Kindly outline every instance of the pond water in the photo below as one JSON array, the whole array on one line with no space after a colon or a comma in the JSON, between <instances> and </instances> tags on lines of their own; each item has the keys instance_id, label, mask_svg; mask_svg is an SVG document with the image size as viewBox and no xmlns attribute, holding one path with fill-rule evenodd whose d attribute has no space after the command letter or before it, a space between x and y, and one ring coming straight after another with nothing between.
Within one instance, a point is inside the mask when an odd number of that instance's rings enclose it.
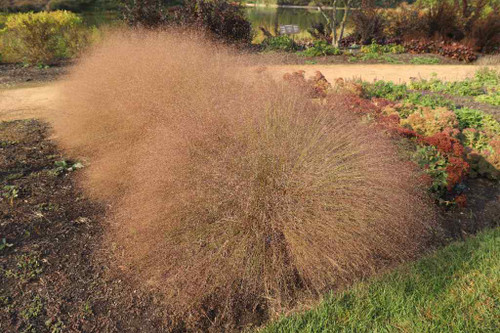
<instances>
[{"instance_id":1,"label":"pond water","mask_svg":"<svg viewBox=\"0 0 500 333\"><path fill-rule=\"evenodd\" d=\"M261 26L273 33L276 33L276 29L281 25L293 24L298 25L301 31L300 36L304 37L308 36L307 29L311 27L314 23L325 22L323 16L317 9L311 8L270 7L258 6L260 7L246 7L245 9L247 16L258 36L261 35L259 28ZM115 22L118 23L121 18L121 14L117 12L89 12L82 14L85 23L90 26L99 26ZM343 10L338 10L336 14L340 21L343 14Z\"/></svg>"},{"instance_id":2,"label":"pond water","mask_svg":"<svg viewBox=\"0 0 500 333\"><path fill-rule=\"evenodd\" d=\"M271 32L276 34L276 30L279 25L286 25L291 24L298 25L302 33L305 32L315 23L326 22L323 16L317 9L311 8L300 8L280 7L276 8L266 7L247 7L246 11L248 18L256 31L262 26ZM336 15L340 21L345 11L339 9Z\"/></svg>"}]
</instances>

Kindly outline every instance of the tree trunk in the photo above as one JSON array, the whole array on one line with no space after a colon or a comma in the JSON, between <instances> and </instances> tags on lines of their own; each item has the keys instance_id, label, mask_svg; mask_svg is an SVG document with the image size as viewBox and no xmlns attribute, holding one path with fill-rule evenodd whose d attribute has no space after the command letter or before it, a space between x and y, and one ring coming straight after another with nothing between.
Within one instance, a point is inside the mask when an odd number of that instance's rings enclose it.
<instances>
[{"instance_id":1,"label":"tree trunk","mask_svg":"<svg viewBox=\"0 0 500 333\"><path fill-rule=\"evenodd\" d=\"M339 43L343 38L343 34L344 34L345 27L349 14L351 8L352 0L346 0L348 1L344 2L344 13L343 18L341 24L341 28L338 40L336 44L337 47Z\"/></svg>"},{"instance_id":2,"label":"tree trunk","mask_svg":"<svg viewBox=\"0 0 500 333\"><path fill-rule=\"evenodd\" d=\"M318 9L326 21L326 24L331 27L330 28L333 34L332 43L333 46L337 46L338 42L337 37L337 28L336 30L337 24L336 14L337 8L337 0L333 0L332 7L333 7L332 11L333 13L330 18L323 10L322 6L319 2L318 5Z\"/></svg>"}]
</instances>

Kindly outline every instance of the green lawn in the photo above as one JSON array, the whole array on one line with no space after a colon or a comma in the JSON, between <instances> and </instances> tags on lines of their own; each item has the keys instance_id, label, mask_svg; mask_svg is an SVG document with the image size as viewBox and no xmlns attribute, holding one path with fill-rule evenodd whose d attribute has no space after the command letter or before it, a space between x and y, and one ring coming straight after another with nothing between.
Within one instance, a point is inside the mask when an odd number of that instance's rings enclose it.
<instances>
[{"instance_id":1,"label":"green lawn","mask_svg":"<svg viewBox=\"0 0 500 333\"><path fill-rule=\"evenodd\" d=\"M456 242L415 263L407 265L391 273L376 279L357 284L342 293L328 296L316 309L300 314L284 318L266 327L262 332L455 332L498 332L500 327L500 228L483 232L464 242Z\"/></svg>"}]
</instances>

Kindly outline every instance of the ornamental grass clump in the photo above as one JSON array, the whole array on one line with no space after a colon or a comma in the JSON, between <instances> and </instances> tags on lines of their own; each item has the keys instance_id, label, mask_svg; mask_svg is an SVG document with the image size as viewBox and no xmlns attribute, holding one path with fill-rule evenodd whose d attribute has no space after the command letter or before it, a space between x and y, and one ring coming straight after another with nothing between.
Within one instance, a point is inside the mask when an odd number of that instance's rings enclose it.
<instances>
[{"instance_id":1,"label":"ornamental grass clump","mask_svg":"<svg viewBox=\"0 0 500 333\"><path fill-rule=\"evenodd\" d=\"M240 329L249 325L258 325L273 316L318 300L324 292L416 256L426 247L434 213L412 165L399 159L391 142L342 108L328 107L309 98L307 94L285 80L275 81L260 71L247 67L248 59L189 34L136 32L111 36L77 66L62 87L58 114L53 118L57 139L72 154L87 161L85 184L90 194L109 203L109 217L112 223L107 234L109 243L116 247L116 269L138 286L160 291L174 326L190 330Z\"/></svg>"}]
</instances>

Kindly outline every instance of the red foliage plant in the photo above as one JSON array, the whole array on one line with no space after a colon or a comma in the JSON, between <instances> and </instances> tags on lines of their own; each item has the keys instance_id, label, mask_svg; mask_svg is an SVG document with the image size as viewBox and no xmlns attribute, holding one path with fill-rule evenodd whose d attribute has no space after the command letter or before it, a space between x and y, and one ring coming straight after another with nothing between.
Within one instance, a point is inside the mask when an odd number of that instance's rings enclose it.
<instances>
[{"instance_id":1,"label":"red foliage plant","mask_svg":"<svg viewBox=\"0 0 500 333\"><path fill-rule=\"evenodd\" d=\"M352 93L343 93L336 95L332 95L327 98L328 104L333 105L337 107L340 105L343 109L358 115L365 115L369 114L376 115L380 114L381 109L370 101Z\"/></svg>"},{"instance_id":2,"label":"red foliage plant","mask_svg":"<svg viewBox=\"0 0 500 333\"><path fill-rule=\"evenodd\" d=\"M447 175L447 187L448 191L452 191L456 185L464 181L469 172L470 168L469 164L464 159L464 148L458 139L450 136L447 132L441 132L429 137L419 138L420 142L430 145L435 146L439 151L447 156L448 164L446 168Z\"/></svg>"},{"instance_id":3,"label":"red foliage plant","mask_svg":"<svg viewBox=\"0 0 500 333\"><path fill-rule=\"evenodd\" d=\"M294 85L282 80L277 81L252 69L246 56L233 54L223 47L216 47L202 39L184 34L135 31L110 36L76 66L61 88L59 110L53 120L57 139L71 153L90 162L86 170L85 184L90 194L109 203L111 224L105 244L117 244L116 261L125 276L138 286L156 289L163 294L170 317L168 321L196 331L240 329L252 324L258 325L275 314L318 299L326 291L383 268L412 258L425 249L427 236L435 218L432 204L417 179L417 171L399 158L395 148L387 137L374 131L346 109L346 104L332 97L328 106L313 100Z\"/></svg>"},{"instance_id":4,"label":"red foliage plant","mask_svg":"<svg viewBox=\"0 0 500 333\"><path fill-rule=\"evenodd\" d=\"M464 153L464 147L457 138L451 137L448 133L441 132L429 137L425 137L420 139L423 143L434 146L442 153L456 157L462 157Z\"/></svg>"},{"instance_id":5,"label":"red foliage plant","mask_svg":"<svg viewBox=\"0 0 500 333\"><path fill-rule=\"evenodd\" d=\"M452 191L455 185L459 184L465 180L470 169L469 164L462 158L450 156L448 159L448 166L446 167L447 177L447 187L448 191Z\"/></svg>"},{"instance_id":6,"label":"red foliage plant","mask_svg":"<svg viewBox=\"0 0 500 333\"><path fill-rule=\"evenodd\" d=\"M306 91L309 96L313 98L325 98L329 89L331 88L331 84L329 83L321 72L316 71L315 76L306 80L305 75L305 71L301 70L291 73L286 73L283 77L284 80L289 82L297 86L302 90Z\"/></svg>"}]
</instances>

